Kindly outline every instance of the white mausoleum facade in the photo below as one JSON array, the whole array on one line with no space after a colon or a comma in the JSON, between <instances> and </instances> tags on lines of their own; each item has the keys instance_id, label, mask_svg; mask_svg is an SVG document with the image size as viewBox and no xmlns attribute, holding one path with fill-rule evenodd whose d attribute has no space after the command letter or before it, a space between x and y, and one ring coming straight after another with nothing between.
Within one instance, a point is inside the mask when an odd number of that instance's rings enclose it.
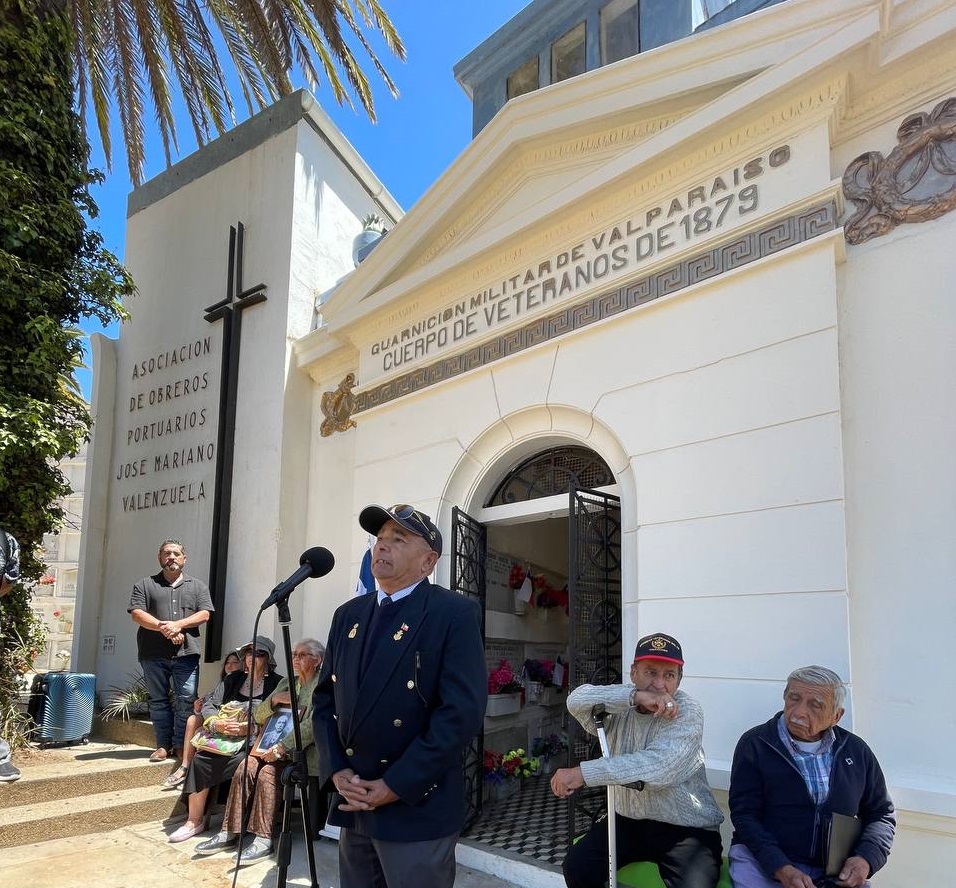
<instances>
[{"instance_id":1,"label":"white mausoleum facade","mask_svg":"<svg viewBox=\"0 0 956 888\"><path fill-rule=\"evenodd\" d=\"M90 470L100 476L100 552L86 549L83 636L89 665L102 675L117 670L100 649L109 634L129 665L134 635L124 607L132 581L155 568L153 538L193 535L197 554L187 569L203 578L215 482L205 466L175 486L206 480L205 497L160 508L124 510L123 497L169 485L116 478L135 458L130 405L145 386L131 375L137 361L213 336L189 368L213 380L179 414L205 408L214 430L221 343L201 312L223 296L222 230L240 218L246 229L245 278L268 283L268 301L245 312L238 392L225 639L238 643L269 587L293 570L303 548L323 544L337 556L334 572L294 594L298 634L323 638L334 608L351 594L367 540L356 519L364 504L410 502L433 515L446 538L436 580L451 584L454 507L489 529L489 546L522 559L507 543L568 520L567 494L490 505L494 489L521 462L551 448L582 447L601 457L614 477L602 492L617 498L623 669L639 635L662 630L681 639L687 660L683 687L704 704L709 773L722 801L738 735L779 709L785 677L795 667L819 662L840 672L850 688L844 725L866 739L880 759L898 809L898 842L877 884L889 888L947 884L956 866L956 770L947 746L954 729L956 473L956 376L951 342L956 326L956 199L956 66L956 4L939 0L795 0L509 102L404 218L367 171L328 193L352 195L318 202L310 190L329 144L302 123L130 214L129 261L141 289L128 332L97 353L97 437ZM383 205L397 224L356 271L314 247L332 226L340 258L362 215ZM560 646L567 634L536 628L523 635L490 611L485 635L499 642Z\"/></svg>"}]
</instances>

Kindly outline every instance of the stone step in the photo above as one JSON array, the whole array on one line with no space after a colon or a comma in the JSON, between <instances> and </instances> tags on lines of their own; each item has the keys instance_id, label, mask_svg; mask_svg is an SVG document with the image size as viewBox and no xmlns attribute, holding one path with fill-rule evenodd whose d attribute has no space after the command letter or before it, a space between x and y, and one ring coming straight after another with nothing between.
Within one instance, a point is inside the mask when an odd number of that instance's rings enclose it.
<instances>
[{"instance_id":1,"label":"stone step","mask_svg":"<svg viewBox=\"0 0 956 888\"><path fill-rule=\"evenodd\" d=\"M137 718L127 720L117 719L103 720L100 716L94 720L93 733L94 738L115 743L130 744L148 748L152 751L155 747L155 736L151 721Z\"/></svg>"},{"instance_id":2,"label":"stone step","mask_svg":"<svg viewBox=\"0 0 956 888\"><path fill-rule=\"evenodd\" d=\"M161 782L174 768L174 763L158 765L147 763L147 753L138 748L111 751L107 753L91 752L87 761L80 752L72 763L59 762L54 766L21 763L22 778L15 783L5 784L0 792L0 811L37 802L69 799L116 790L143 787L159 792Z\"/></svg>"},{"instance_id":3,"label":"stone step","mask_svg":"<svg viewBox=\"0 0 956 888\"><path fill-rule=\"evenodd\" d=\"M178 795L173 792L160 792L154 785L102 792L68 798L59 798L0 809L0 848L5 848L62 838L112 830L147 821L161 821L186 814Z\"/></svg>"}]
</instances>

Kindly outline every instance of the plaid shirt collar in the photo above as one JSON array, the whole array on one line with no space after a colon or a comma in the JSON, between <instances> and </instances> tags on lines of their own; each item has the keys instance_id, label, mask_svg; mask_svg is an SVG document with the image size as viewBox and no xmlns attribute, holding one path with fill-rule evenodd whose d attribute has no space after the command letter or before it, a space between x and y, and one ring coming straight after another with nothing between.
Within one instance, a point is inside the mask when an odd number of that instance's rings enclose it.
<instances>
[{"instance_id":1,"label":"plaid shirt collar","mask_svg":"<svg viewBox=\"0 0 956 888\"><path fill-rule=\"evenodd\" d=\"M833 758L833 749L836 738L835 732L830 727L824 734L819 748L814 752L808 752L800 749L794 742L786 728L783 713L777 720L778 735L802 776L810 794L816 804L820 804L826 799L829 792L829 781Z\"/></svg>"}]
</instances>

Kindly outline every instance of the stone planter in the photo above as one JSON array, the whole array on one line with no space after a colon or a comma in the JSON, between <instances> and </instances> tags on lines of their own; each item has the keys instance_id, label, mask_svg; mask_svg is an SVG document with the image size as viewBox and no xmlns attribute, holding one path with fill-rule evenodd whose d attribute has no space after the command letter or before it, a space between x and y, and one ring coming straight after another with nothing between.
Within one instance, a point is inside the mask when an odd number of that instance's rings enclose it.
<instances>
[{"instance_id":1,"label":"stone planter","mask_svg":"<svg viewBox=\"0 0 956 888\"><path fill-rule=\"evenodd\" d=\"M521 707L520 696L520 692L506 694L492 694L488 696L488 701L485 713L487 717L498 717L518 713Z\"/></svg>"}]
</instances>

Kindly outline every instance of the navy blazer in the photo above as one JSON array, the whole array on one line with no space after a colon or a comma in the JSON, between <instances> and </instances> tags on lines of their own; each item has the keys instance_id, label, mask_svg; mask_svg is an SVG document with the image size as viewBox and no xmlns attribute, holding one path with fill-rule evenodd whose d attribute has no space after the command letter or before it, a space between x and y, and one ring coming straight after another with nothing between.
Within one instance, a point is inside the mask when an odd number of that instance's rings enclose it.
<instances>
[{"instance_id":1,"label":"navy blazer","mask_svg":"<svg viewBox=\"0 0 956 888\"><path fill-rule=\"evenodd\" d=\"M314 736L319 756L319 779L324 784L338 771L349 768L365 780L383 778L399 800L372 811L351 813L337 810L342 798L333 795L330 822L373 838L391 841L421 841L445 837L461 830L465 813L462 752L482 727L487 698L487 679L477 602L423 580L401 605L380 639L364 674L361 670L362 648L378 598L374 593L351 599L335 610L325 656L313 699Z\"/></svg>"}]
</instances>

